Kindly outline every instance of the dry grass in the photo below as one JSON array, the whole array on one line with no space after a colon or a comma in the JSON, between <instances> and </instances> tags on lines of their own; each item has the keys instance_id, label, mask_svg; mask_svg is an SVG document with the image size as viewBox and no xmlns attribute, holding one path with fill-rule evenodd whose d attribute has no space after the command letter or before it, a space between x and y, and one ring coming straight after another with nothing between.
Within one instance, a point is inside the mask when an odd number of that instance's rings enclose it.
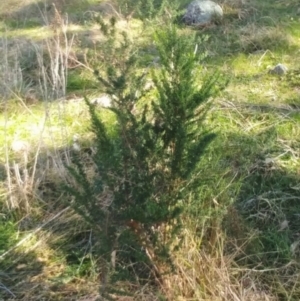
<instances>
[{"instance_id":1,"label":"dry grass","mask_svg":"<svg viewBox=\"0 0 300 301\"><path fill-rule=\"evenodd\" d=\"M239 33L240 39L240 43L241 47L245 52L250 53L257 51L264 51L268 50L271 51L279 48L283 49L287 49L291 46L293 41L291 37L284 31L279 27L269 27L271 26L266 27L252 23L253 24L248 24L244 27L240 28Z\"/></svg>"},{"instance_id":2,"label":"dry grass","mask_svg":"<svg viewBox=\"0 0 300 301\"><path fill-rule=\"evenodd\" d=\"M200 240L195 240L195 235L191 230L186 229L184 234L185 240L183 248L179 252L174 255L174 263L176 267L176 272L172 275L166 277L164 291L169 300L194 300L217 301L222 300L245 301L257 300L264 301L278 300L268 293L260 286L257 275L250 269L239 267L236 265L235 260L243 251L243 245L232 248L229 255L225 255L225 249L226 239L221 229L215 229L217 237L215 242L210 251L202 248ZM244 245L248 244L245 240Z\"/></svg>"},{"instance_id":3,"label":"dry grass","mask_svg":"<svg viewBox=\"0 0 300 301\"><path fill-rule=\"evenodd\" d=\"M1 87L5 113L4 117L5 127L4 134L7 182L8 192L8 198L7 207L11 210L17 209L28 214L32 206L31 201L38 198L37 190L42 179L37 173L37 167L43 142L43 136L47 123L49 119L47 115L49 110L47 108L41 120L36 120L35 113L32 112L29 106L38 99L41 98L45 101L60 98L66 95L66 83L69 52L71 47L66 36L66 24L61 20L62 24L55 24L51 27L55 34L52 38L46 39L44 49L35 44L29 45L34 49L30 49L36 61L37 73L35 86L29 81L24 88L24 81L20 60L27 44L19 44L16 42L10 46L3 38L2 49L4 59L1 65L3 77ZM8 114L9 110L9 101L13 96L30 117L33 124L26 125L31 127L31 134L29 130L25 139L20 137L17 129L11 139L9 133L12 129L12 121ZM29 95L30 91L39 89L40 93L35 92L29 100ZM44 61L46 52L49 61Z\"/></svg>"}]
</instances>

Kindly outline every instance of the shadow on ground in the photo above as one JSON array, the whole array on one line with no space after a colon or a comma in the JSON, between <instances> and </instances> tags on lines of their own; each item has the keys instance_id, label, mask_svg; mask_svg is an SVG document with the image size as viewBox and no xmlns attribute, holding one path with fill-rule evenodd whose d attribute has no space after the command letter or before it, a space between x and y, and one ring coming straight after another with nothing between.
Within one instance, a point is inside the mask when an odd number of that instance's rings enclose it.
<instances>
[{"instance_id":1,"label":"shadow on ground","mask_svg":"<svg viewBox=\"0 0 300 301\"><path fill-rule=\"evenodd\" d=\"M233 255L233 250L237 250L235 261L240 268L246 268L248 272L241 273L241 278L248 277L253 280L253 285L259 285L260 290L271 291L272 295L277 297L281 300L298 300L300 295L300 286L298 281L300 253L300 239L299 232L300 222L299 218L300 206L300 170L297 163L298 159L299 141L286 141L282 144L278 143L279 138L278 131L274 128L262 132L258 135L242 135L227 137L224 147L223 163L225 168L230 165L231 175L238 173L239 192L232 205L228 207L228 212L223 222L223 226L227 236L227 253Z\"/></svg>"}]
</instances>

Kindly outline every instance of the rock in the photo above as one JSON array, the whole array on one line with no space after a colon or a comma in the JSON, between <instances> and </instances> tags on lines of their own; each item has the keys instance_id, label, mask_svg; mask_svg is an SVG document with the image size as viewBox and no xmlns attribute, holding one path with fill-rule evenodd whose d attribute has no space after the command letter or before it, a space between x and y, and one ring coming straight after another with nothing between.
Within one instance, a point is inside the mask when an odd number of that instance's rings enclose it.
<instances>
[{"instance_id":1,"label":"rock","mask_svg":"<svg viewBox=\"0 0 300 301\"><path fill-rule=\"evenodd\" d=\"M92 100L91 101L92 104L97 105L98 105L105 108L109 108L113 106L113 102L111 98L107 95L103 95L99 97Z\"/></svg>"},{"instance_id":2,"label":"rock","mask_svg":"<svg viewBox=\"0 0 300 301\"><path fill-rule=\"evenodd\" d=\"M284 65L280 63L281 64L276 65L273 69L269 70L270 75L271 74L282 75L286 74L286 73L288 70L288 68Z\"/></svg>"},{"instance_id":3,"label":"rock","mask_svg":"<svg viewBox=\"0 0 300 301\"><path fill-rule=\"evenodd\" d=\"M208 0L196 0L194 1L193 1L188 5L187 10L183 18L183 21L188 25L196 25L196 26L209 24L211 22L216 18L222 18L223 14L223 11L221 7L216 3L212 1Z\"/></svg>"},{"instance_id":4,"label":"rock","mask_svg":"<svg viewBox=\"0 0 300 301\"><path fill-rule=\"evenodd\" d=\"M73 142L72 147L74 151L79 152L81 149L79 142L79 136L78 134L74 134L73 137Z\"/></svg>"}]
</instances>

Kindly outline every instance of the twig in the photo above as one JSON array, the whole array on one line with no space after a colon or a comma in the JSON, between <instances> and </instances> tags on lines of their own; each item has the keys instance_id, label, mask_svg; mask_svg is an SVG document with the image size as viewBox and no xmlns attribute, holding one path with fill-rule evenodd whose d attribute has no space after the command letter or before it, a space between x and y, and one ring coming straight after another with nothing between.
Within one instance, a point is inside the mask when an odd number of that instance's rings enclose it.
<instances>
[{"instance_id":1,"label":"twig","mask_svg":"<svg viewBox=\"0 0 300 301\"><path fill-rule=\"evenodd\" d=\"M16 295L11 292L7 287L0 282L0 289L3 289L7 292L14 298L16 298Z\"/></svg>"}]
</instances>

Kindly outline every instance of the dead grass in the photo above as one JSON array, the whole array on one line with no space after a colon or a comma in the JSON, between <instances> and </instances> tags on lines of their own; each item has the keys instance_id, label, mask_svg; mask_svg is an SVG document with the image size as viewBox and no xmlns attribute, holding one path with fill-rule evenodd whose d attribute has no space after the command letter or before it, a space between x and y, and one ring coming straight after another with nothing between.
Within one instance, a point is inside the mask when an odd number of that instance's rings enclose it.
<instances>
[{"instance_id":1,"label":"dead grass","mask_svg":"<svg viewBox=\"0 0 300 301\"><path fill-rule=\"evenodd\" d=\"M281 49L288 49L292 45L293 41L292 36L287 35L285 31L275 24L275 27L265 27L251 23L253 24L248 24L244 27L240 28L239 33L241 49L247 53L252 53L256 51L267 51L267 50L271 51Z\"/></svg>"},{"instance_id":2,"label":"dead grass","mask_svg":"<svg viewBox=\"0 0 300 301\"><path fill-rule=\"evenodd\" d=\"M200 245L200 240L195 240L196 235L186 228L184 235L185 237L185 242L181 251L175 255L174 262L176 266L176 272L172 275L167 277L165 290L169 300L205 300L210 301L225 300L244 301L259 300L264 301L277 300L260 285L256 274L250 269L244 268L236 265L235 260L243 253L243 249L247 242L245 239L242 245L239 241L240 246L236 245L232 246L230 253L226 256L224 252L226 243L226 238L221 229L215 229L217 237L215 243L211 248L211 251L203 249Z\"/></svg>"}]
</instances>

